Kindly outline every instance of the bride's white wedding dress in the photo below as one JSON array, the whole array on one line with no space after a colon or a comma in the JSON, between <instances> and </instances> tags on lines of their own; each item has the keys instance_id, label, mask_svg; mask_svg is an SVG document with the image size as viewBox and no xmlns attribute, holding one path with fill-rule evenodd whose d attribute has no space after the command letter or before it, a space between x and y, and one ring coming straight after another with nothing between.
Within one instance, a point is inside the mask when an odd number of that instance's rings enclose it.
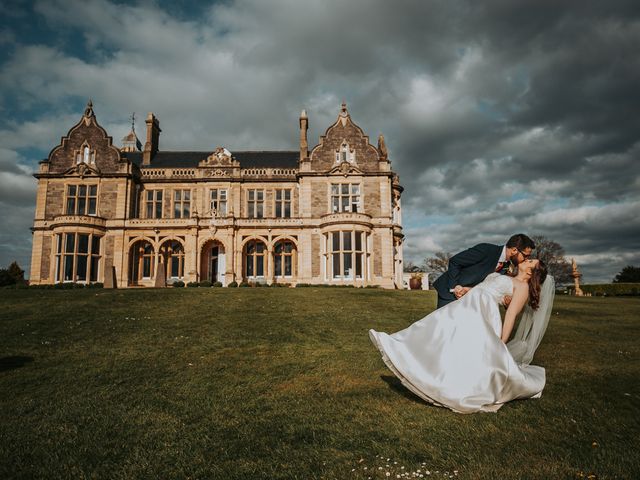
<instances>
[{"instance_id":1,"label":"bride's white wedding dress","mask_svg":"<svg viewBox=\"0 0 640 480\"><path fill-rule=\"evenodd\" d=\"M513 295L513 279L494 272L460 299L433 312L405 329L391 335L373 330L369 331L370 338L379 350L385 363L409 390L430 403L447 407L454 411L462 413L482 412L495 412L506 402L514 399L539 397L545 385L545 368L517 362L501 339L502 324L499 305L505 295Z\"/></svg>"}]
</instances>

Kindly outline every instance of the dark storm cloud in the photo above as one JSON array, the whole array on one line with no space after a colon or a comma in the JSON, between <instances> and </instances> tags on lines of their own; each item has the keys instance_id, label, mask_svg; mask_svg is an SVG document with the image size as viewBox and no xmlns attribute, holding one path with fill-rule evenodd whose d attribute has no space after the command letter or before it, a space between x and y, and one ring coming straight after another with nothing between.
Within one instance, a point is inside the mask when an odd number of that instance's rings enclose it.
<instances>
[{"instance_id":1,"label":"dark storm cloud","mask_svg":"<svg viewBox=\"0 0 640 480\"><path fill-rule=\"evenodd\" d=\"M0 124L0 181L7 192L0 200L26 205L34 187L27 187L26 165L32 168L79 118L82 102L93 96L98 119L117 142L126 132L129 113L155 111L162 124L161 149L212 148L222 144L232 149L297 147L297 117L302 107L309 111L311 144L334 121L340 101L347 100L354 120L374 139L384 132L394 166L405 188L403 199L407 258L417 261L439 250L456 251L478 241L502 241L516 231L548 235L585 265L587 280L609 280L625 263L638 263L637 222L630 214L637 207L640 97L636 92L640 79L640 15L637 2L531 1L332 1L320 2L240 0L197 6L186 0L165 7L161 2L117 3L106 0L54 0L34 2L19 29L12 24L0 38L9 51L0 74L0 108L9 113ZM26 229L31 221L21 213L22 228L11 209L2 212L2 224ZM28 20L43 37L18 35ZM22 153L29 148L41 148L41 158ZM64 40L50 37L64 31Z\"/></svg>"}]
</instances>

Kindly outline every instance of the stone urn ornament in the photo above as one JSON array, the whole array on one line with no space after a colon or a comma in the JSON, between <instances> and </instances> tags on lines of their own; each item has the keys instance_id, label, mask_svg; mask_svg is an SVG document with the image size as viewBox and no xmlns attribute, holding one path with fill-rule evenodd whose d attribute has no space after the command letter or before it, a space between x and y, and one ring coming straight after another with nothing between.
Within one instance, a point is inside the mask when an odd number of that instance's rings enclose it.
<instances>
[{"instance_id":1,"label":"stone urn ornament","mask_svg":"<svg viewBox=\"0 0 640 480\"><path fill-rule=\"evenodd\" d=\"M413 272L411 275L409 282L409 286L411 290L421 290L422 288L422 281L423 273L421 272Z\"/></svg>"}]
</instances>

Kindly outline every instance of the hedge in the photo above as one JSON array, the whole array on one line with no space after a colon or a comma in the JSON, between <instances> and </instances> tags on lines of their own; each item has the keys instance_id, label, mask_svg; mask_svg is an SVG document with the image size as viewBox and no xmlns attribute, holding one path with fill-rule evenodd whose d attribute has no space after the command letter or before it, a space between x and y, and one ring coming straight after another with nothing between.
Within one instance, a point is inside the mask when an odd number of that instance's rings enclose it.
<instances>
[{"instance_id":1,"label":"hedge","mask_svg":"<svg viewBox=\"0 0 640 480\"><path fill-rule=\"evenodd\" d=\"M594 296L636 296L640 295L640 283L613 283L609 284L593 284L581 285L582 291L586 294L590 294ZM572 294L575 288L571 288Z\"/></svg>"}]
</instances>

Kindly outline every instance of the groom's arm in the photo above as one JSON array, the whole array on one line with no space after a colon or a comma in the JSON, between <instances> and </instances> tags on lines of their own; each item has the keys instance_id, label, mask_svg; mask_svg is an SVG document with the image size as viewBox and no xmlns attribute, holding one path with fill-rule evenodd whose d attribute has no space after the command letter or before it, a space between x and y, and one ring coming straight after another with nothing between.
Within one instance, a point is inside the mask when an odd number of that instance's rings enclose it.
<instances>
[{"instance_id":1,"label":"groom's arm","mask_svg":"<svg viewBox=\"0 0 640 480\"><path fill-rule=\"evenodd\" d=\"M477 245L472 247L453 256L449 261L448 275L449 283L448 288L452 289L459 285L459 278L463 269L480 263L486 258L487 253L481 245Z\"/></svg>"}]
</instances>

